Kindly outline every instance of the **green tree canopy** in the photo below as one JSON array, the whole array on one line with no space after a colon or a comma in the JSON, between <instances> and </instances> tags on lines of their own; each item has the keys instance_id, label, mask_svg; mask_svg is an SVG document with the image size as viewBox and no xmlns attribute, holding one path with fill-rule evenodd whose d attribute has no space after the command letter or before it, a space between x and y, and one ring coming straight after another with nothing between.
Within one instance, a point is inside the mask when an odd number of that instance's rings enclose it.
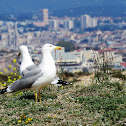
<instances>
[{"instance_id":1,"label":"green tree canopy","mask_svg":"<svg viewBox=\"0 0 126 126\"><path fill-rule=\"evenodd\" d=\"M67 52L72 51L75 49L75 46L72 42L68 41L59 41L56 45L58 46L65 47L65 51Z\"/></svg>"}]
</instances>

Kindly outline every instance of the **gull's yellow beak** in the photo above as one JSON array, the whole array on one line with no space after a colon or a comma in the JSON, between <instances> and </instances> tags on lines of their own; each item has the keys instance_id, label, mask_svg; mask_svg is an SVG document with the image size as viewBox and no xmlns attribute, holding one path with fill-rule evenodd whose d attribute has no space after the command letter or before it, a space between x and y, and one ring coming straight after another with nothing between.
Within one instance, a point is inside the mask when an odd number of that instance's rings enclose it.
<instances>
[{"instance_id":1,"label":"gull's yellow beak","mask_svg":"<svg viewBox=\"0 0 126 126\"><path fill-rule=\"evenodd\" d=\"M19 56L22 54L19 52L18 55Z\"/></svg>"},{"instance_id":2,"label":"gull's yellow beak","mask_svg":"<svg viewBox=\"0 0 126 126\"><path fill-rule=\"evenodd\" d=\"M57 50L61 50L63 48L59 46L57 46L53 49Z\"/></svg>"}]
</instances>

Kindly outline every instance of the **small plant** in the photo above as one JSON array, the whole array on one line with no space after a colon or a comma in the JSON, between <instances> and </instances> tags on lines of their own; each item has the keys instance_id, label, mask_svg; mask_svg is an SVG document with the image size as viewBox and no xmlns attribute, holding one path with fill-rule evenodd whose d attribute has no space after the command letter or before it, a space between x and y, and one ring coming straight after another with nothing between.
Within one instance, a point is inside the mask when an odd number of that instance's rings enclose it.
<instances>
[{"instance_id":1,"label":"small plant","mask_svg":"<svg viewBox=\"0 0 126 126\"><path fill-rule=\"evenodd\" d=\"M82 76L86 75L87 76L91 74L92 73L86 72L78 72L77 74L78 76Z\"/></svg>"},{"instance_id":2,"label":"small plant","mask_svg":"<svg viewBox=\"0 0 126 126\"><path fill-rule=\"evenodd\" d=\"M0 72L0 85L5 87L11 84L15 81L19 79L21 79L21 77L17 69L16 58L15 60L14 58L13 63L15 67L13 69L12 65L8 65L8 67L2 71L4 71L5 72Z\"/></svg>"},{"instance_id":3,"label":"small plant","mask_svg":"<svg viewBox=\"0 0 126 126\"><path fill-rule=\"evenodd\" d=\"M26 124L27 124L31 123L32 119L33 118L27 118L25 114L22 114L19 119L18 122L19 123L23 124L21 123Z\"/></svg>"},{"instance_id":4,"label":"small plant","mask_svg":"<svg viewBox=\"0 0 126 126\"><path fill-rule=\"evenodd\" d=\"M97 83L102 83L106 82L110 80L111 75L110 72L111 74L110 70L111 71L113 67L113 59L112 52L105 52L105 51L102 47L101 45L101 51L100 49L99 53L94 52L94 59L93 57L94 61L94 68L95 72L94 79L95 83L99 84Z\"/></svg>"},{"instance_id":5,"label":"small plant","mask_svg":"<svg viewBox=\"0 0 126 126\"><path fill-rule=\"evenodd\" d=\"M67 77L74 77L74 74L70 72L65 71L64 73L63 71L63 75Z\"/></svg>"}]
</instances>

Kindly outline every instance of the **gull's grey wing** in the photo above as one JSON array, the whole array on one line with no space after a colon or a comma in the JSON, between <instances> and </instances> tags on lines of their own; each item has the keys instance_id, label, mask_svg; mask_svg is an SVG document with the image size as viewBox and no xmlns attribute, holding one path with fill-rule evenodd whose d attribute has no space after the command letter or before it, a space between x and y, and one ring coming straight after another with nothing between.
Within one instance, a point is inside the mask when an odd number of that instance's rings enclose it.
<instances>
[{"instance_id":1,"label":"gull's grey wing","mask_svg":"<svg viewBox=\"0 0 126 126\"><path fill-rule=\"evenodd\" d=\"M35 70L33 69L38 69L39 70L38 66L34 65L32 65L26 68L26 69L22 71L22 75L24 76L30 72Z\"/></svg>"},{"instance_id":2,"label":"gull's grey wing","mask_svg":"<svg viewBox=\"0 0 126 126\"><path fill-rule=\"evenodd\" d=\"M39 66L37 66L34 64L35 65L28 66L26 69L30 71L36 68L37 67Z\"/></svg>"},{"instance_id":3,"label":"gull's grey wing","mask_svg":"<svg viewBox=\"0 0 126 126\"><path fill-rule=\"evenodd\" d=\"M9 88L10 91L11 89L11 92L20 90L28 88L30 88L35 81L40 77L43 75L43 74L39 67L35 68L37 69L33 69L35 70L30 72L24 76L19 80L15 81L13 84L9 85L8 89Z\"/></svg>"}]
</instances>

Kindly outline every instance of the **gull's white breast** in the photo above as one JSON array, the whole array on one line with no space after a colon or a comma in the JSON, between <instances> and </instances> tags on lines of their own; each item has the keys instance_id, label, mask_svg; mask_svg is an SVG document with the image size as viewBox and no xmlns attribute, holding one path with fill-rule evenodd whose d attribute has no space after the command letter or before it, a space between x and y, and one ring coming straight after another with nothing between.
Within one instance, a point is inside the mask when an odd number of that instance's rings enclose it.
<instances>
[{"instance_id":1,"label":"gull's white breast","mask_svg":"<svg viewBox=\"0 0 126 126\"><path fill-rule=\"evenodd\" d=\"M43 67L42 72L42 76L35 81L32 86L32 89L37 90L39 90L49 85L50 83L51 85L51 83L54 79L56 75L56 69L55 65L51 66L52 65L48 66L47 64L47 67Z\"/></svg>"}]
</instances>

